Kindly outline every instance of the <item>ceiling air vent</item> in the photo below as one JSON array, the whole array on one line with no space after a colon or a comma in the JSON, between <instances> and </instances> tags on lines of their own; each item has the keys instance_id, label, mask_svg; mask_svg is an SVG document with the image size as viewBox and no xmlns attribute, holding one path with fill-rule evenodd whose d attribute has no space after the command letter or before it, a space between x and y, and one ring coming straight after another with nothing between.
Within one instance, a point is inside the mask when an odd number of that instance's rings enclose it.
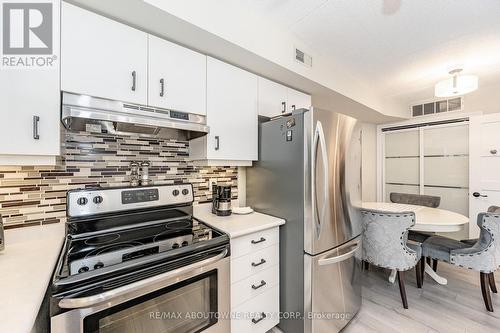
<instances>
[{"instance_id":1,"label":"ceiling air vent","mask_svg":"<svg viewBox=\"0 0 500 333\"><path fill-rule=\"evenodd\" d=\"M295 60L309 67L312 67L312 57L304 52L296 48L295 49Z\"/></svg>"},{"instance_id":2,"label":"ceiling air vent","mask_svg":"<svg viewBox=\"0 0 500 333\"><path fill-rule=\"evenodd\" d=\"M462 97L458 97L450 99L435 101L411 106L412 116L415 117L427 115L436 114L453 111L459 111L463 110L463 101Z\"/></svg>"}]
</instances>

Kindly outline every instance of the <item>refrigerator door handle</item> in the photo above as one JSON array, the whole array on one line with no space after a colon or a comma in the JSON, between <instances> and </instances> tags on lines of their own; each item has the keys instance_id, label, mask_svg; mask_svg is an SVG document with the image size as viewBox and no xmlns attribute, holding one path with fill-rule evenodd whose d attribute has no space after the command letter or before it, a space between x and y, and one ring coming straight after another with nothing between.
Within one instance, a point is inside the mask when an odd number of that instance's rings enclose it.
<instances>
[{"instance_id":1,"label":"refrigerator door handle","mask_svg":"<svg viewBox=\"0 0 500 333\"><path fill-rule=\"evenodd\" d=\"M321 266L333 264L341 262L346 260L354 256L356 251L359 249L361 242L359 241L349 247L353 249L349 251L340 255L331 257L332 256L326 256L323 258L318 260L318 264Z\"/></svg>"},{"instance_id":2,"label":"refrigerator door handle","mask_svg":"<svg viewBox=\"0 0 500 333\"><path fill-rule=\"evenodd\" d=\"M312 160L312 193L314 205L315 217L315 223L317 235L318 239L321 233L322 220L323 222L325 219L326 209L328 202L328 193L329 195L328 182L329 177L328 170L328 160L326 146L326 141L324 136L324 132L320 121L317 121L314 136L313 145L314 153L314 157ZM323 204L321 208L321 213L319 213L317 196L316 193L316 170L318 155L318 143L321 150L322 157L324 189L323 194Z\"/></svg>"}]
</instances>

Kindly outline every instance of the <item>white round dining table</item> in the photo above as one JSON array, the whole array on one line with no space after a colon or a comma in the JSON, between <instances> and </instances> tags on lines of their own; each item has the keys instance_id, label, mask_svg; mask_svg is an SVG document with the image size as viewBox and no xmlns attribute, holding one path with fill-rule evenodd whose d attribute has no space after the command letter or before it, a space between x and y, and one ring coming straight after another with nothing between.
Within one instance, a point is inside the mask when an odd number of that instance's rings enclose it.
<instances>
[{"instance_id":1,"label":"white round dining table","mask_svg":"<svg viewBox=\"0 0 500 333\"><path fill-rule=\"evenodd\" d=\"M456 232L462 230L469 222L469 218L461 214L438 208L433 208L424 206L382 202L362 202L361 208L389 212L411 212L415 213L415 224L410 230L433 233L437 232L441 233L452 232ZM441 284L447 284L447 280L439 275L426 263L425 270L426 273L437 282ZM394 283L396 276L396 272L394 269L389 277L389 281Z\"/></svg>"}]
</instances>

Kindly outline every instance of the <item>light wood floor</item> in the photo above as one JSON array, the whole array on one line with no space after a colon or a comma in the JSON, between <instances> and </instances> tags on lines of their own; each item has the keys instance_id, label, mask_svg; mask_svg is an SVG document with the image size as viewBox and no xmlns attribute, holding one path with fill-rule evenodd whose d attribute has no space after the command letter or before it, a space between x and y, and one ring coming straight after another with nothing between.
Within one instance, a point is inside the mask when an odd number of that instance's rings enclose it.
<instances>
[{"instance_id":1,"label":"light wood floor","mask_svg":"<svg viewBox=\"0 0 500 333\"><path fill-rule=\"evenodd\" d=\"M409 309L403 309L401 301L397 281L394 285L387 281L388 271L371 266L369 271L364 271L363 293L363 302L361 310L349 325L344 329L342 333L354 333L377 332L389 333L393 332L416 333L428 332L437 333L479 333L500 332L500 294L491 294L495 312L491 313L487 312L483 303L479 281L479 273L439 262L438 273L448 279L448 285L444 286L438 284L426 275L422 289L416 288L415 271L411 270L406 275L406 287L409 305ZM497 286L500 291L500 274L496 273Z\"/></svg>"}]
</instances>

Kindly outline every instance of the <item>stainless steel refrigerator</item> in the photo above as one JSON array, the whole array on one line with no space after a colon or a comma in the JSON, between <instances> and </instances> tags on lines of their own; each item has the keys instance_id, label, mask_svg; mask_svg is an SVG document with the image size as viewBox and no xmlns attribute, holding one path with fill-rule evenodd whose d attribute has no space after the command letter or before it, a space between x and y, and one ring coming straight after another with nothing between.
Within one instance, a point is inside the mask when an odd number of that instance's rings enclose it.
<instances>
[{"instance_id":1,"label":"stainless steel refrigerator","mask_svg":"<svg viewBox=\"0 0 500 333\"><path fill-rule=\"evenodd\" d=\"M359 123L353 118L340 114L315 108L310 110L303 109L279 118L259 123L259 160L252 167L247 169L247 203L257 211L286 219L286 224L280 227L280 309L282 316L279 326L285 333L307 332L318 333L340 331L359 310L361 303L361 222L356 206L361 200L361 132Z\"/></svg>"}]
</instances>

